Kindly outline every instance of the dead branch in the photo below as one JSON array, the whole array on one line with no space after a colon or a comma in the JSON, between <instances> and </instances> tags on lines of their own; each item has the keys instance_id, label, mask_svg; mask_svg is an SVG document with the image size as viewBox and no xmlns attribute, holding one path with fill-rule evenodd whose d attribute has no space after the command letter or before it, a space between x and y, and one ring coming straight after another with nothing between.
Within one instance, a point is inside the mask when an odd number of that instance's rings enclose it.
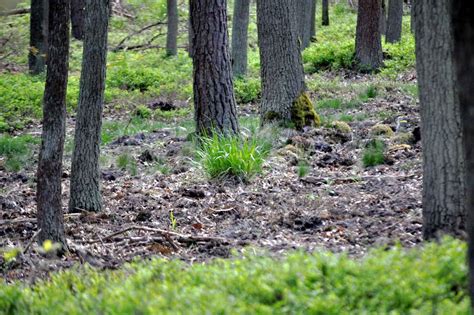
<instances>
[{"instance_id":1,"label":"dead branch","mask_svg":"<svg viewBox=\"0 0 474 315\"><path fill-rule=\"evenodd\" d=\"M128 35L121 40L113 50L114 51L124 49L124 43L133 37L142 33L154 27L161 25L165 25L166 23L167 22L160 21L146 26L141 29L134 32Z\"/></svg>"}]
</instances>

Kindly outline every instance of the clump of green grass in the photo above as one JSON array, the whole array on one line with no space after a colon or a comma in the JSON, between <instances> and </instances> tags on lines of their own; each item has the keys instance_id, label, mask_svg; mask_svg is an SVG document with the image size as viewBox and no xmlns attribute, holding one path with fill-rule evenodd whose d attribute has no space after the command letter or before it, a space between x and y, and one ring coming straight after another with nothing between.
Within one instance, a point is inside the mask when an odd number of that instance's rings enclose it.
<instances>
[{"instance_id":1,"label":"clump of green grass","mask_svg":"<svg viewBox=\"0 0 474 315\"><path fill-rule=\"evenodd\" d=\"M359 98L362 102L366 102L376 97L378 93L377 88L373 85L369 85L363 92L359 94Z\"/></svg>"},{"instance_id":2,"label":"clump of green grass","mask_svg":"<svg viewBox=\"0 0 474 315\"><path fill-rule=\"evenodd\" d=\"M323 99L319 101L318 101L316 106L317 106L318 109L341 109L343 105L343 101L340 99Z\"/></svg>"},{"instance_id":3,"label":"clump of green grass","mask_svg":"<svg viewBox=\"0 0 474 315\"><path fill-rule=\"evenodd\" d=\"M28 135L20 136L15 137L7 135L0 135L0 157L5 157L5 169L9 171L20 171L28 162L31 158L32 151L31 148L31 144L40 144L40 139Z\"/></svg>"},{"instance_id":4,"label":"clump of green grass","mask_svg":"<svg viewBox=\"0 0 474 315\"><path fill-rule=\"evenodd\" d=\"M137 173L137 163L133 156L129 153L128 152L124 152L117 157L116 163L118 168L122 170L126 171L130 173L130 175L135 176Z\"/></svg>"},{"instance_id":5,"label":"clump of green grass","mask_svg":"<svg viewBox=\"0 0 474 315\"><path fill-rule=\"evenodd\" d=\"M308 175L310 171L310 164L306 161L302 160L301 162L300 160L297 166L297 170L298 176L300 178L302 178Z\"/></svg>"},{"instance_id":6,"label":"clump of green grass","mask_svg":"<svg viewBox=\"0 0 474 315\"><path fill-rule=\"evenodd\" d=\"M225 135L220 136L216 133L210 137L204 137L200 139L200 143L197 150L197 156L199 163L204 171L211 179L230 178L237 179L244 182L248 182L252 177L261 172L263 163L269 152L270 148L266 142L260 141L256 138L247 138L243 139L237 136Z\"/></svg>"},{"instance_id":7,"label":"clump of green grass","mask_svg":"<svg viewBox=\"0 0 474 315\"><path fill-rule=\"evenodd\" d=\"M385 162L385 143L382 141L377 139L373 139L375 140L370 141L367 146L364 150L363 153L362 160L364 167L369 167L378 165L386 163Z\"/></svg>"}]
</instances>

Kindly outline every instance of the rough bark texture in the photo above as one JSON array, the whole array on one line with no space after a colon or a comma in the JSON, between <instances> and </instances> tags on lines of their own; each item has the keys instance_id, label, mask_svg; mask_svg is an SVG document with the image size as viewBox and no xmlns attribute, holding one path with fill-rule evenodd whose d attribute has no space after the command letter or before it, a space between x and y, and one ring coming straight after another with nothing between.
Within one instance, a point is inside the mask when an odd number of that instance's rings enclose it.
<instances>
[{"instance_id":1,"label":"rough bark texture","mask_svg":"<svg viewBox=\"0 0 474 315\"><path fill-rule=\"evenodd\" d=\"M78 40L82 40L84 39L85 19L85 1L87 0L71 0L71 19L72 33L73 37L77 39Z\"/></svg>"},{"instance_id":2,"label":"rough bark texture","mask_svg":"<svg viewBox=\"0 0 474 315\"><path fill-rule=\"evenodd\" d=\"M322 0L322 25L324 26L328 26L329 24L329 0Z\"/></svg>"},{"instance_id":3,"label":"rough bark texture","mask_svg":"<svg viewBox=\"0 0 474 315\"><path fill-rule=\"evenodd\" d=\"M389 0L388 16L387 23L386 38L386 42L393 43L400 41L401 37L402 29L403 5L403 0Z\"/></svg>"},{"instance_id":4,"label":"rough bark texture","mask_svg":"<svg viewBox=\"0 0 474 315\"><path fill-rule=\"evenodd\" d=\"M69 207L70 212L85 210L90 211L101 211L100 177L99 162L102 116L104 97L106 70L107 44L107 36L109 13L109 0L86 0L85 31L79 100L76 121L74 149L71 170L71 189Z\"/></svg>"},{"instance_id":5,"label":"rough bark texture","mask_svg":"<svg viewBox=\"0 0 474 315\"><path fill-rule=\"evenodd\" d=\"M194 33L193 28L191 22L191 0L189 0L188 4L189 6L189 10L188 29L188 53L189 57L193 58L193 47Z\"/></svg>"},{"instance_id":6,"label":"rough bark texture","mask_svg":"<svg viewBox=\"0 0 474 315\"><path fill-rule=\"evenodd\" d=\"M292 106L294 102L305 90L303 67L301 55L298 45L298 37L299 31L295 22L296 21L295 0L257 0L257 7L258 38L260 50L262 91L261 109L260 110L262 124L277 120L288 122L292 121L291 112Z\"/></svg>"},{"instance_id":7,"label":"rough bark texture","mask_svg":"<svg viewBox=\"0 0 474 315\"><path fill-rule=\"evenodd\" d=\"M372 71L377 69L382 66L383 60L380 30L380 9L381 5L380 0L360 0L359 2L356 32L356 39L355 48L356 52L355 57L356 62L361 70Z\"/></svg>"},{"instance_id":8,"label":"rough bark texture","mask_svg":"<svg viewBox=\"0 0 474 315\"><path fill-rule=\"evenodd\" d=\"M463 178L464 162L461 135L461 118L459 108L459 99L457 95L457 86L454 69L452 28L449 15L449 5L446 1L417 0L415 4L415 18L417 69L421 108L421 129L422 137L424 170L423 189L423 232L425 239L436 238L439 234L446 233L457 235L464 229L466 211L463 202L465 195L465 186Z\"/></svg>"},{"instance_id":9,"label":"rough bark texture","mask_svg":"<svg viewBox=\"0 0 474 315\"><path fill-rule=\"evenodd\" d=\"M297 3L298 12L295 16L296 22L297 20L299 30L299 34L300 48L304 49L308 47L311 41L311 36L312 22L315 20L311 18L311 14L313 11L313 5L315 0L295 0Z\"/></svg>"},{"instance_id":10,"label":"rough bark texture","mask_svg":"<svg viewBox=\"0 0 474 315\"><path fill-rule=\"evenodd\" d=\"M177 47L178 25L179 21L177 0L167 0L167 35L166 48L166 52L168 56L173 56L177 55Z\"/></svg>"},{"instance_id":11,"label":"rough bark texture","mask_svg":"<svg viewBox=\"0 0 474 315\"><path fill-rule=\"evenodd\" d=\"M381 0L381 6L380 25L380 31L381 35L385 35L386 34L387 22L387 16L385 0Z\"/></svg>"},{"instance_id":12,"label":"rough bark texture","mask_svg":"<svg viewBox=\"0 0 474 315\"><path fill-rule=\"evenodd\" d=\"M223 133L238 133L239 129L236 108L236 104L233 87L231 61L228 47L229 45L227 23L226 1L220 0L192 0L191 5L191 24L194 31L193 46L193 83L196 129L198 133L209 135L214 132Z\"/></svg>"},{"instance_id":13,"label":"rough bark texture","mask_svg":"<svg viewBox=\"0 0 474 315\"><path fill-rule=\"evenodd\" d=\"M65 133L66 109L66 97L68 73L69 33L69 0L49 0L49 42L46 80L43 104L43 121L42 140L38 163L37 182L37 212L38 226L41 230L37 238L40 243L49 240L60 243L66 247L61 196L62 161Z\"/></svg>"},{"instance_id":14,"label":"rough bark texture","mask_svg":"<svg viewBox=\"0 0 474 315\"><path fill-rule=\"evenodd\" d=\"M248 59L247 55L248 45L248 36L249 14L250 0L235 0L234 5L233 21L232 36L232 64L234 77L245 76L247 72L247 65Z\"/></svg>"},{"instance_id":15,"label":"rough bark texture","mask_svg":"<svg viewBox=\"0 0 474 315\"><path fill-rule=\"evenodd\" d=\"M48 0L31 0L30 32L29 66L29 70L31 74L38 74L44 72L46 61L47 51L48 17Z\"/></svg>"},{"instance_id":16,"label":"rough bark texture","mask_svg":"<svg viewBox=\"0 0 474 315\"><path fill-rule=\"evenodd\" d=\"M472 1L462 0L452 1L452 20L454 32L454 49L459 96L460 109L462 120L462 130L463 134L466 165L466 201L466 205L468 221L467 226L469 238L468 261L469 259L469 291L471 299L471 311L474 311L474 222L474 123L474 32L474 6Z\"/></svg>"}]
</instances>

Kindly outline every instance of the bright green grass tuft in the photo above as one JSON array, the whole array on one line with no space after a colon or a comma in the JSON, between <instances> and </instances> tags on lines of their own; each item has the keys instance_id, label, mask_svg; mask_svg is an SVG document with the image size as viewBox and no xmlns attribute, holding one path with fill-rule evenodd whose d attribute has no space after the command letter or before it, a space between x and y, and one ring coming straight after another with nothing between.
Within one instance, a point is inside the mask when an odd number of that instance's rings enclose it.
<instances>
[{"instance_id":1,"label":"bright green grass tuft","mask_svg":"<svg viewBox=\"0 0 474 315\"><path fill-rule=\"evenodd\" d=\"M32 157L31 144L39 144L40 140L37 138L27 135L15 137L0 134L0 157L5 157L5 168L9 171L20 171L28 162Z\"/></svg>"},{"instance_id":2,"label":"bright green grass tuft","mask_svg":"<svg viewBox=\"0 0 474 315\"><path fill-rule=\"evenodd\" d=\"M364 167L369 167L378 165L386 163L385 162L385 145L383 141L379 140L372 140L364 150L362 160Z\"/></svg>"}]
</instances>

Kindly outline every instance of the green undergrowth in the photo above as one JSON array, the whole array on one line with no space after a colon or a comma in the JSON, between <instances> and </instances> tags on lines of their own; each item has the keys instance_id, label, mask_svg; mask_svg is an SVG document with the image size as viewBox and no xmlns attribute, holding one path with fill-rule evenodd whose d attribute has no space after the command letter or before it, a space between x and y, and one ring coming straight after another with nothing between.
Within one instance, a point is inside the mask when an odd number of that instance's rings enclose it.
<instances>
[{"instance_id":1,"label":"green undergrowth","mask_svg":"<svg viewBox=\"0 0 474 315\"><path fill-rule=\"evenodd\" d=\"M367 146L363 151L362 160L364 167L369 167L378 165L386 163L385 162L385 144L382 140L374 139L369 142Z\"/></svg>"},{"instance_id":2,"label":"green undergrowth","mask_svg":"<svg viewBox=\"0 0 474 315\"><path fill-rule=\"evenodd\" d=\"M467 269L465 263L465 243L445 238L440 244L428 243L421 247L408 250L399 247L373 250L360 259L353 259L341 254L333 254L323 250L310 254L299 252L288 254L280 258L272 258L255 250L246 250L247 254L227 260L219 259L206 263L186 264L177 260L156 259L131 263L116 271L100 271L87 267L79 267L53 274L51 279L30 286L23 283L8 285L0 281L0 314L237 314L469 314L469 301L467 295Z\"/></svg>"},{"instance_id":3,"label":"green undergrowth","mask_svg":"<svg viewBox=\"0 0 474 315\"><path fill-rule=\"evenodd\" d=\"M4 135L0 134L0 158L3 158L5 160L4 165L5 169L9 171L20 171L27 163L31 161L32 157L32 145L37 145L41 142L39 138L28 135L19 136L15 137L8 135Z\"/></svg>"}]
</instances>

